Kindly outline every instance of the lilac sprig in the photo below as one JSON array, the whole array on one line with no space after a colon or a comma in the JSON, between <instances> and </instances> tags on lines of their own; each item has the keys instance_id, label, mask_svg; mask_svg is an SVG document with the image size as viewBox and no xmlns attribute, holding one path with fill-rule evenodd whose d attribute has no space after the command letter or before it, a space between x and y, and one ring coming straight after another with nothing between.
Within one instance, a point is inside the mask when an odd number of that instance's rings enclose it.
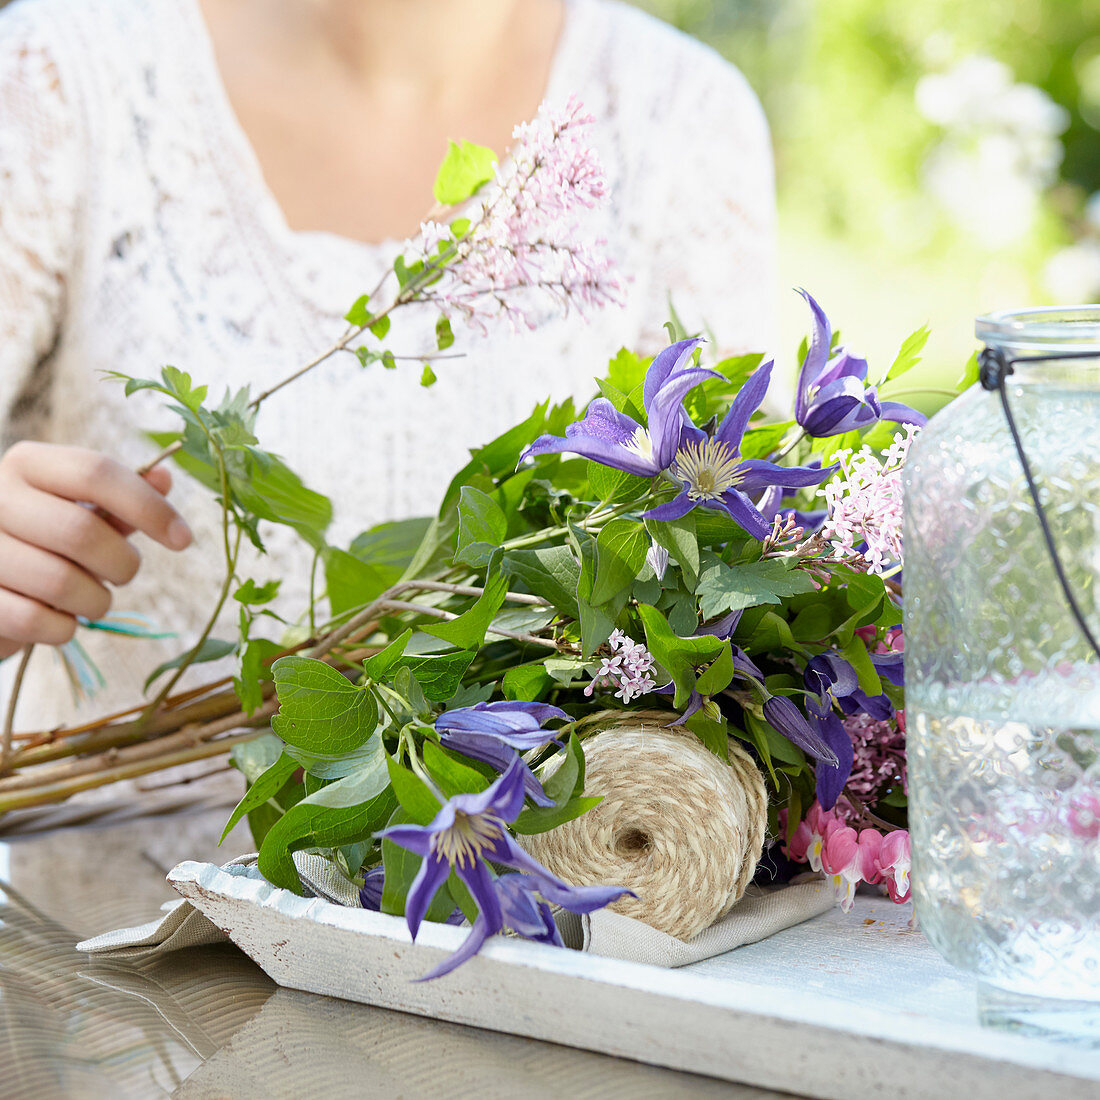
<instances>
[{"instance_id":1,"label":"lilac sprig","mask_svg":"<svg viewBox=\"0 0 1100 1100\"><path fill-rule=\"evenodd\" d=\"M911 442L920 429L913 425L904 425L904 434L899 433L880 460L867 445L853 454L849 448L835 453L843 476L828 483L817 493L826 499L828 514L821 531L822 536L832 542L838 555L852 558L861 557L866 561L869 572L885 575L898 567L903 559L902 532L902 493L901 474ZM858 549L861 543L867 544L865 549Z\"/></svg>"},{"instance_id":2,"label":"lilac sprig","mask_svg":"<svg viewBox=\"0 0 1100 1100\"><path fill-rule=\"evenodd\" d=\"M655 665L655 659L644 644L635 642L621 630L614 630L608 640L613 655L601 658L601 666L583 693L589 698L598 688L616 688L614 695L624 703L630 703L636 698L653 691L657 685L651 673Z\"/></svg>"},{"instance_id":3,"label":"lilac sprig","mask_svg":"<svg viewBox=\"0 0 1100 1100\"><path fill-rule=\"evenodd\" d=\"M588 141L588 129L594 121L574 95L562 110L552 112L543 104L534 120L514 128L515 143L508 157L494 168L494 182L468 230L454 238L450 227L431 221L421 225L420 258L430 265L439 263L442 278L421 297L434 302L445 316L457 315L484 334L490 321L506 318L515 327L536 328L540 315L531 290L549 294L566 313L573 307L582 313L611 304L621 304L621 286L603 240L586 237L579 220L583 212L599 205L607 196L607 182L598 156Z\"/></svg>"}]
</instances>

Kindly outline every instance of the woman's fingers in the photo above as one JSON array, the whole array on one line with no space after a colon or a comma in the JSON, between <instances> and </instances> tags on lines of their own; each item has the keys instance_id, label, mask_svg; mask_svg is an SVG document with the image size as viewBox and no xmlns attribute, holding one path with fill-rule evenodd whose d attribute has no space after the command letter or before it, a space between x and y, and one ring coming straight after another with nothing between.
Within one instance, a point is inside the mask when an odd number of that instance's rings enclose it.
<instances>
[{"instance_id":1,"label":"woman's fingers","mask_svg":"<svg viewBox=\"0 0 1100 1100\"><path fill-rule=\"evenodd\" d=\"M0 533L0 587L20 595L26 596L64 613L97 620L107 613L111 604L111 593L90 574L69 560Z\"/></svg>"},{"instance_id":2,"label":"woman's fingers","mask_svg":"<svg viewBox=\"0 0 1100 1100\"><path fill-rule=\"evenodd\" d=\"M192 536L188 526L153 483L106 456L87 449L29 442L22 442L11 448L5 456L5 463L16 477L34 489L75 502L87 502L99 508L126 527L141 531L169 549L180 550L190 544Z\"/></svg>"},{"instance_id":3,"label":"woman's fingers","mask_svg":"<svg viewBox=\"0 0 1100 1100\"><path fill-rule=\"evenodd\" d=\"M68 559L95 577L115 585L127 584L136 573L141 561L139 552L118 532L89 508L14 481L0 487L0 529L14 539ZM7 636L1 628L0 636Z\"/></svg>"},{"instance_id":4,"label":"woman's fingers","mask_svg":"<svg viewBox=\"0 0 1100 1100\"><path fill-rule=\"evenodd\" d=\"M27 643L42 643L48 645L61 645L72 638L76 628L76 618L57 611L35 600L0 588L0 629L3 635L2 645L10 645L9 654Z\"/></svg>"},{"instance_id":5,"label":"woman's fingers","mask_svg":"<svg viewBox=\"0 0 1100 1100\"><path fill-rule=\"evenodd\" d=\"M170 471L165 467L159 466L141 475L152 487L163 496L167 496L172 486L172 479ZM134 533L135 528L104 512L105 517L110 525L126 537Z\"/></svg>"}]
</instances>

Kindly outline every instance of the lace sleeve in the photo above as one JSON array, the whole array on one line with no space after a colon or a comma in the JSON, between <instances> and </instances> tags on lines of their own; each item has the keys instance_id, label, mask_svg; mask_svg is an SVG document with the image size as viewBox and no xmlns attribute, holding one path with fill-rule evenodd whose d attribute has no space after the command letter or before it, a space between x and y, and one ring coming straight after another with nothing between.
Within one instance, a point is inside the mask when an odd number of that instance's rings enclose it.
<instances>
[{"instance_id":1,"label":"lace sleeve","mask_svg":"<svg viewBox=\"0 0 1100 1100\"><path fill-rule=\"evenodd\" d=\"M57 337L74 250L78 176L76 130L53 59L21 4L0 13L0 439L4 435L13 409L29 382L36 366L48 355Z\"/></svg>"},{"instance_id":2,"label":"lace sleeve","mask_svg":"<svg viewBox=\"0 0 1100 1100\"><path fill-rule=\"evenodd\" d=\"M659 230L652 258L645 338L659 348L668 338L661 326L669 316L668 297L688 329L709 331L717 343L716 352L722 355L767 350L773 346L776 282L776 226L774 172L769 128L760 103L740 72L708 50L698 46L664 85L675 90L664 109L659 155L651 177L654 187L647 205Z\"/></svg>"}]
</instances>

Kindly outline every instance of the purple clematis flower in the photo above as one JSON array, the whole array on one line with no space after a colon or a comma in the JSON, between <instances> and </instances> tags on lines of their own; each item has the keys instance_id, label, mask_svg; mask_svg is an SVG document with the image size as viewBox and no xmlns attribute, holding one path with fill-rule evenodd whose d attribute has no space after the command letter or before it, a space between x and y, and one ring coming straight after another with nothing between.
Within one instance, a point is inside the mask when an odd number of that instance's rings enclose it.
<instances>
[{"instance_id":1,"label":"purple clematis flower","mask_svg":"<svg viewBox=\"0 0 1100 1100\"><path fill-rule=\"evenodd\" d=\"M879 400L876 386L866 386L868 367L866 360L852 355L843 346L831 352L832 327L822 309L808 292L798 289L811 308L814 319L814 332L798 378L795 399L795 419L812 436L823 438L870 426L881 419L924 426L927 417L902 403Z\"/></svg>"},{"instance_id":2,"label":"purple clematis flower","mask_svg":"<svg viewBox=\"0 0 1100 1100\"><path fill-rule=\"evenodd\" d=\"M489 764L502 774L515 761L519 760L517 751L539 748L554 740L552 732L541 728L550 719L568 720L569 716L559 708L538 702L500 701L451 710L439 716L435 723L442 745ZM527 765L521 761L525 793L536 805L549 806L554 804Z\"/></svg>"},{"instance_id":3,"label":"purple clematis flower","mask_svg":"<svg viewBox=\"0 0 1100 1100\"><path fill-rule=\"evenodd\" d=\"M693 426L685 427L669 473L682 484L681 492L673 499L647 512L645 517L661 520L677 520L699 505L725 511L750 535L761 541L770 533L771 524L750 498L768 488L796 489L818 484L835 471L836 467L785 467L760 459L741 460L740 447L751 416L761 405L769 385L773 364L770 360L756 369L739 391L712 438Z\"/></svg>"},{"instance_id":4,"label":"purple clematis flower","mask_svg":"<svg viewBox=\"0 0 1100 1100\"><path fill-rule=\"evenodd\" d=\"M886 720L894 715L894 708L885 694L869 696L859 688L857 672L846 659L835 653L824 653L811 658L804 672L804 681L808 689L818 695L807 700L810 719L818 733L834 752L837 759L835 764L820 762L816 769L816 788L818 800L826 811L832 808L848 780L853 762L853 749L850 736L833 709L835 701L847 715L863 711L879 720Z\"/></svg>"},{"instance_id":5,"label":"purple clematis flower","mask_svg":"<svg viewBox=\"0 0 1100 1100\"><path fill-rule=\"evenodd\" d=\"M656 476L670 466L677 452L686 418L682 406L683 399L690 390L707 378L723 378L718 372L694 366L691 356L703 340L697 338L676 342L657 355L648 369L643 385L643 403L648 419L648 429L618 410L606 398L597 398L588 405L585 418L568 426L565 437L545 435L538 438L520 455L520 462L543 454L567 452L578 454L613 468L644 477Z\"/></svg>"},{"instance_id":6,"label":"purple clematis flower","mask_svg":"<svg viewBox=\"0 0 1100 1100\"><path fill-rule=\"evenodd\" d=\"M763 702L763 714L766 721L779 733L820 762L836 767L839 762L835 751L792 701L788 697L772 695Z\"/></svg>"},{"instance_id":7,"label":"purple clematis flower","mask_svg":"<svg viewBox=\"0 0 1100 1100\"><path fill-rule=\"evenodd\" d=\"M521 849L505 827L519 815L524 803L522 763L517 759L485 792L451 797L428 826L394 825L377 834L424 858L407 896L404 913L414 940L433 897L453 870L469 890L480 911L468 937L458 951L424 978L444 975L476 952L488 936L498 933L505 926L505 912L515 916L522 908L514 882L500 888L488 861L520 870L528 881L524 888L529 897L534 890L547 900L576 912L591 912L630 892L622 888L601 886L571 887Z\"/></svg>"}]
</instances>

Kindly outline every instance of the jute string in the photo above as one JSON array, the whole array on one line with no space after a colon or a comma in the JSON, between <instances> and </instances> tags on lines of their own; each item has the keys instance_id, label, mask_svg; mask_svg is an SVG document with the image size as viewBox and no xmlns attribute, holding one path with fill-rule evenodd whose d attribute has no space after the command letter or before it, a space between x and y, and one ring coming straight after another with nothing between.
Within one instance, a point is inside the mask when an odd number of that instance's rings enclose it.
<instances>
[{"instance_id":1,"label":"jute string","mask_svg":"<svg viewBox=\"0 0 1100 1100\"><path fill-rule=\"evenodd\" d=\"M573 885L609 884L629 887L638 898L624 898L610 907L680 939L688 939L728 913L750 882L762 851L767 819L767 796L762 776L751 758L731 740L728 766L682 727L665 728L667 713L638 712L585 740L586 795L602 797L602 802L581 817L545 833L520 837L525 848L552 871Z\"/></svg>"}]
</instances>

